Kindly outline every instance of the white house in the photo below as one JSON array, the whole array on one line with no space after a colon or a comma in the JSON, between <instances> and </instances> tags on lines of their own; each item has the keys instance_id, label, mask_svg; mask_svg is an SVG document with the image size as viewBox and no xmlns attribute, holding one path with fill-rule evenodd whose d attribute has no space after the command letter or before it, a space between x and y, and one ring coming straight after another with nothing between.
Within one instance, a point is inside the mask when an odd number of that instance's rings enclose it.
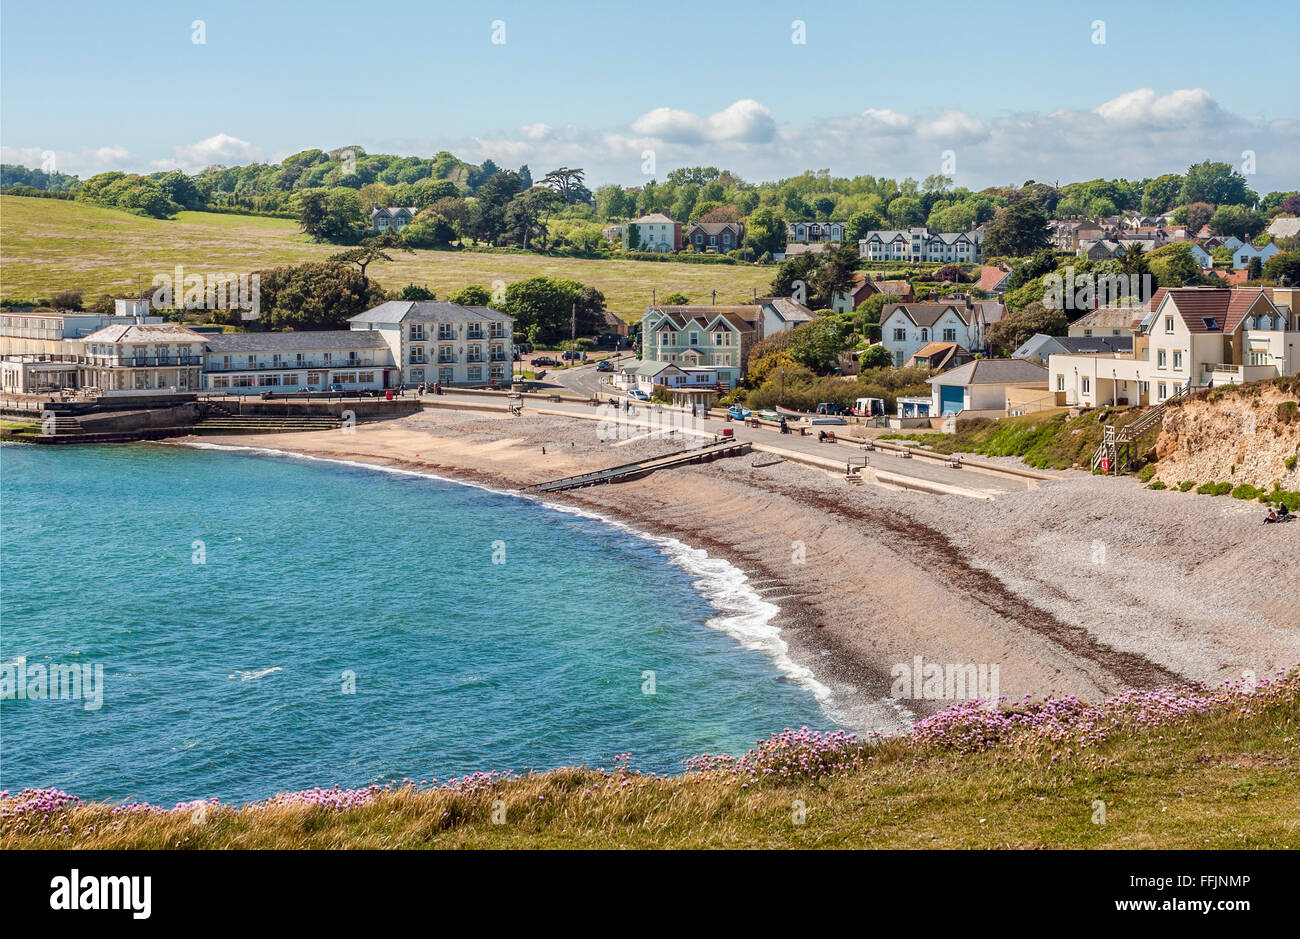
<instances>
[{"instance_id":1,"label":"white house","mask_svg":"<svg viewBox=\"0 0 1300 939\"><path fill-rule=\"evenodd\" d=\"M983 232L934 233L927 227L914 227L906 230L889 230L869 231L859 241L859 250L862 257L874 261L886 261L893 260L974 263L979 261Z\"/></svg>"},{"instance_id":2,"label":"white house","mask_svg":"<svg viewBox=\"0 0 1300 939\"><path fill-rule=\"evenodd\" d=\"M438 382L444 385L486 385L492 382L507 383L511 380L513 357L513 317L488 307L464 306L446 301L389 301L349 319L352 330L371 330L379 333L390 349L403 385Z\"/></svg>"},{"instance_id":3,"label":"white house","mask_svg":"<svg viewBox=\"0 0 1300 939\"><path fill-rule=\"evenodd\" d=\"M132 324L106 326L71 344L74 352L81 354L79 383L81 388L97 388L102 396L118 396L194 392L200 389L206 337L179 324Z\"/></svg>"},{"instance_id":4,"label":"white house","mask_svg":"<svg viewBox=\"0 0 1300 939\"><path fill-rule=\"evenodd\" d=\"M226 333L207 337L203 381L206 390L232 394L254 394L266 392L291 392L306 388L312 391L327 391L337 386L347 392L379 390L396 387L400 379L400 371L389 346L380 331L331 330L252 333Z\"/></svg>"},{"instance_id":5,"label":"white house","mask_svg":"<svg viewBox=\"0 0 1300 939\"><path fill-rule=\"evenodd\" d=\"M680 251L682 247L682 224L661 213L650 213L624 224L622 234L622 243L624 250L635 250L657 252L671 252Z\"/></svg>"},{"instance_id":6,"label":"white house","mask_svg":"<svg viewBox=\"0 0 1300 939\"><path fill-rule=\"evenodd\" d=\"M983 308L960 297L954 300L886 305L881 312L881 342L893 357L895 366L900 367L924 346L933 341L956 343L972 351L985 348L985 326Z\"/></svg>"},{"instance_id":7,"label":"white house","mask_svg":"<svg viewBox=\"0 0 1300 939\"><path fill-rule=\"evenodd\" d=\"M1294 319L1294 289L1188 287L1157 290L1150 302L1150 309L1134 334L1132 350L1126 353L1050 355L1051 391L1064 394L1065 404L1082 406L1158 404L1182 388L1247 382L1296 373L1300 368L1300 332Z\"/></svg>"},{"instance_id":8,"label":"white house","mask_svg":"<svg viewBox=\"0 0 1300 939\"><path fill-rule=\"evenodd\" d=\"M399 231L412 222L418 211L418 206L400 207L375 207L370 214L370 229L380 232L389 231Z\"/></svg>"}]
</instances>

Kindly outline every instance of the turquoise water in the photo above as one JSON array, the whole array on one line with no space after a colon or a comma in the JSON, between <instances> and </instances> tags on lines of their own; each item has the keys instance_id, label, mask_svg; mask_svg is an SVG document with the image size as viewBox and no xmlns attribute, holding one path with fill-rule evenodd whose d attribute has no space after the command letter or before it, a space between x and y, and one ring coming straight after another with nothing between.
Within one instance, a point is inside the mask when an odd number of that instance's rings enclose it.
<instances>
[{"instance_id":1,"label":"turquoise water","mask_svg":"<svg viewBox=\"0 0 1300 939\"><path fill-rule=\"evenodd\" d=\"M773 642L764 610L730 567L591 519L511 496L429 478L326 462L167 446L55 447L4 445L0 450L0 663L102 665L102 707L71 700L0 701L0 788L59 787L84 798L167 802L213 797L236 802L319 785L359 786L393 779L440 780L473 771L542 769L569 764L609 767L615 754L631 751L633 768L676 773L685 757L705 752L739 752L786 726L832 727L812 691L752 644Z\"/></svg>"}]
</instances>

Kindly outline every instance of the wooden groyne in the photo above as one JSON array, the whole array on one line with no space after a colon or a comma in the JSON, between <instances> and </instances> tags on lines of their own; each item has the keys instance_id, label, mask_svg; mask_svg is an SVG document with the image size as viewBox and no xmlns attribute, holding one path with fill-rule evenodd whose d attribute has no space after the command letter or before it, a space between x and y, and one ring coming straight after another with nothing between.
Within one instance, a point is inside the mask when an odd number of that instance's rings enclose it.
<instances>
[{"instance_id":1,"label":"wooden groyne","mask_svg":"<svg viewBox=\"0 0 1300 939\"><path fill-rule=\"evenodd\" d=\"M659 470L739 456L750 452L750 442L734 440L724 440L666 455L559 479L530 486L530 490L541 492L554 492L602 484L621 482L644 477Z\"/></svg>"}]
</instances>

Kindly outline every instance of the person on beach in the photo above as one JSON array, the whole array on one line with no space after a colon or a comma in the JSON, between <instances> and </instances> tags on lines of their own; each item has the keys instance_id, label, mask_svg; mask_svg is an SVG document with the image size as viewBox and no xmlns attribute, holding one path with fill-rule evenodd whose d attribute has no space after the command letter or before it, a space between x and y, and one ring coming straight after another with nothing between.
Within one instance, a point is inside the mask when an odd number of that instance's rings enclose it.
<instances>
[{"instance_id":1,"label":"person on beach","mask_svg":"<svg viewBox=\"0 0 1300 939\"><path fill-rule=\"evenodd\" d=\"M1290 511L1287 505L1284 502L1280 504L1277 515L1279 519L1284 521L1289 519L1291 515Z\"/></svg>"},{"instance_id":2,"label":"person on beach","mask_svg":"<svg viewBox=\"0 0 1300 939\"><path fill-rule=\"evenodd\" d=\"M789 434L789 430L786 419L785 417L781 417L779 421L779 432L782 434Z\"/></svg>"}]
</instances>

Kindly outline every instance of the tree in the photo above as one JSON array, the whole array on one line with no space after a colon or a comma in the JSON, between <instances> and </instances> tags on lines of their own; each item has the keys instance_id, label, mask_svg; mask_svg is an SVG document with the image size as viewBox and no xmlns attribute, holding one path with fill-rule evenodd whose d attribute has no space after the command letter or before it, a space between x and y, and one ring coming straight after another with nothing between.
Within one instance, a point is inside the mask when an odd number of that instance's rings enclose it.
<instances>
[{"instance_id":1,"label":"tree","mask_svg":"<svg viewBox=\"0 0 1300 939\"><path fill-rule=\"evenodd\" d=\"M893 366L893 356L881 343L869 346L860 352L858 358L859 369L874 368L887 368Z\"/></svg>"},{"instance_id":2,"label":"tree","mask_svg":"<svg viewBox=\"0 0 1300 939\"><path fill-rule=\"evenodd\" d=\"M1262 275L1262 262L1258 256L1252 256L1247 263L1247 277L1249 280L1256 281L1260 279Z\"/></svg>"},{"instance_id":3,"label":"tree","mask_svg":"<svg viewBox=\"0 0 1300 939\"><path fill-rule=\"evenodd\" d=\"M1177 205L1184 179L1180 174L1165 174L1147 181L1143 189L1141 211L1147 215L1157 215L1165 212Z\"/></svg>"},{"instance_id":4,"label":"tree","mask_svg":"<svg viewBox=\"0 0 1300 939\"><path fill-rule=\"evenodd\" d=\"M1258 199L1257 195L1248 189L1245 178L1234 170L1228 163L1206 161L1189 167L1180 192L1180 201L1185 204L1204 202L1216 205L1226 204L1252 206Z\"/></svg>"},{"instance_id":5,"label":"tree","mask_svg":"<svg viewBox=\"0 0 1300 939\"><path fill-rule=\"evenodd\" d=\"M317 241L342 242L353 240L364 226L365 222L360 196L356 191L347 189L321 190L317 189L301 192L297 197L299 223L303 231Z\"/></svg>"},{"instance_id":6,"label":"tree","mask_svg":"<svg viewBox=\"0 0 1300 939\"><path fill-rule=\"evenodd\" d=\"M358 271L346 264L334 262L312 262L304 264L260 271L260 296L263 315L273 328L282 330L347 329L349 318L385 300L383 290L365 280Z\"/></svg>"},{"instance_id":7,"label":"tree","mask_svg":"<svg viewBox=\"0 0 1300 939\"><path fill-rule=\"evenodd\" d=\"M1064 311L1045 307L1041 301L1035 301L1019 311L1009 312L1000 320L989 327L988 338L991 345L1006 352L1012 352L1033 336L1040 333L1051 336L1065 335L1068 328L1068 320Z\"/></svg>"},{"instance_id":8,"label":"tree","mask_svg":"<svg viewBox=\"0 0 1300 939\"><path fill-rule=\"evenodd\" d=\"M1024 256L1049 245L1049 231L1045 214L1030 199L1020 198L999 210L994 219L986 228L983 249L984 256Z\"/></svg>"},{"instance_id":9,"label":"tree","mask_svg":"<svg viewBox=\"0 0 1300 939\"><path fill-rule=\"evenodd\" d=\"M605 297L601 291L591 285L583 285L574 301L574 308L576 335L583 336L597 333L602 322L601 315L605 309L606 303Z\"/></svg>"},{"instance_id":10,"label":"tree","mask_svg":"<svg viewBox=\"0 0 1300 939\"><path fill-rule=\"evenodd\" d=\"M541 185L552 189L560 198L563 204L571 204L577 202L590 202L592 197L590 192L584 184L584 170L580 168L561 167L548 173L543 178Z\"/></svg>"},{"instance_id":11,"label":"tree","mask_svg":"<svg viewBox=\"0 0 1300 939\"><path fill-rule=\"evenodd\" d=\"M1263 266L1262 273L1265 278L1286 286L1300 286L1300 252L1292 251L1286 251L1273 255Z\"/></svg>"},{"instance_id":12,"label":"tree","mask_svg":"<svg viewBox=\"0 0 1300 939\"><path fill-rule=\"evenodd\" d=\"M514 197L506 208L504 215L505 232L521 246L528 249L531 237L535 236L545 239L548 230L542 219L553 207L559 198L555 192L543 186L538 186Z\"/></svg>"},{"instance_id":13,"label":"tree","mask_svg":"<svg viewBox=\"0 0 1300 939\"><path fill-rule=\"evenodd\" d=\"M690 298L685 294L678 292L674 292L665 297L663 303L670 306L681 306L690 304Z\"/></svg>"},{"instance_id":14,"label":"tree","mask_svg":"<svg viewBox=\"0 0 1300 939\"><path fill-rule=\"evenodd\" d=\"M412 283L402 288L396 299L404 301L429 301L436 300L436 296L434 292L423 286Z\"/></svg>"},{"instance_id":15,"label":"tree","mask_svg":"<svg viewBox=\"0 0 1300 939\"><path fill-rule=\"evenodd\" d=\"M1194 237L1207 224L1215 211L1215 206L1205 202L1194 202L1187 205L1184 214L1184 219L1188 234Z\"/></svg>"},{"instance_id":16,"label":"tree","mask_svg":"<svg viewBox=\"0 0 1300 939\"><path fill-rule=\"evenodd\" d=\"M837 295L847 294L853 285L860 256L856 245L844 244L839 247L823 253L819 256L824 259L817 271L815 283L817 296L823 306L829 307Z\"/></svg>"},{"instance_id":17,"label":"tree","mask_svg":"<svg viewBox=\"0 0 1300 939\"><path fill-rule=\"evenodd\" d=\"M1234 235L1245 241L1252 238L1263 230L1267 223L1263 213L1238 205L1221 205L1210 219L1209 224L1212 230L1219 235Z\"/></svg>"},{"instance_id":18,"label":"tree","mask_svg":"<svg viewBox=\"0 0 1300 939\"><path fill-rule=\"evenodd\" d=\"M1191 244L1186 242L1176 242L1154 250L1145 256L1150 271L1158 287L1170 287L1193 286L1202 283L1202 270L1199 263L1191 254Z\"/></svg>"},{"instance_id":19,"label":"tree","mask_svg":"<svg viewBox=\"0 0 1300 939\"><path fill-rule=\"evenodd\" d=\"M334 262L353 264L357 265L363 280L367 280L366 270L371 263L382 260L391 262L393 258L388 252L394 250L402 250L410 253L411 249L405 245L399 236L391 232L386 232L382 234L366 238L360 246L333 255L327 260Z\"/></svg>"},{"instance_id":20,"label":"tree","mask_svg":"<svg viewBox=\"0 0 1300 939\"><path fill-rule=\"evenodd\" d=\"M784 250L787 235L786 222L772 208L760 208L751 213L746 223L745 245L754 250L756 254L780 252Z\"/></svg>"},{"instance_id":21,"label":"tree","mask_svg":"<svg viewBox=\"0 0 1300 939\"><path fill-rule=\"evenodd\" d=\"M569 336L572 307L582 289L580 284L570 280L556 280L543 275L512 283L507 286L502 310L515 318L516 329L545 342Z\"/></svg>"},{"instance_id":22,"label":"tree","mask_svg":"<svg viewBox=\"0 0 1300 939\"><path fill-rule=\"evenodd\" d=\"M82 291L69 289L56 292L50 299L50 303L56 310L65 311L82 311L84 295Z\"/></svg>"},{"instance_id":23,"label":"tree","mask_svg":"<svg viewBox=\"0 0 1300 939\"><path fill-rule=\"evenodd\" d=\"M468 285L450 296L448 301L463 306L489 306L492 296L488 289L480 285Z\"/></svg>"},{"instance_id":24,"label":"tree","mask_svg":"<svg viewBox=\"0 0 1300 939\"><path fill-rule=\"evenodd\" d=\"M407 249L416 248L434 249L448 246L458 236L455 228L441 215L431 210L424 210L414 221L403 228L400 237Z\"/></svg>"}]
</instances>

